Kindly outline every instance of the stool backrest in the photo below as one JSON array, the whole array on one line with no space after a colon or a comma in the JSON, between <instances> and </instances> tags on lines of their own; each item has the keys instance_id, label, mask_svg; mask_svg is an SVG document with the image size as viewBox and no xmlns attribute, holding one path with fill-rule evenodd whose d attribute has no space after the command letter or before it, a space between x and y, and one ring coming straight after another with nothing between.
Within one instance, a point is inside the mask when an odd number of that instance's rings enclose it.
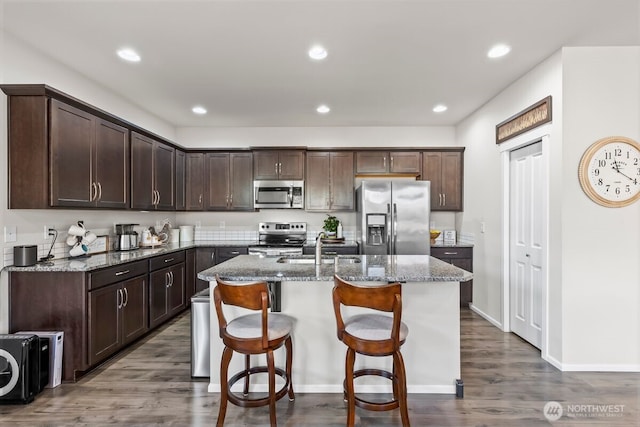
<instances>
[{"instance_id":1,"label":"stool backrest","mask_svg":"<svg viewBox=\"0 0 640 427\"><path fill-rule=\"evenodd\" d=\"M394 283L378 286L369 286L371 287L358 286L344 280L338 276L334 274L334 286L332 294L337 327L338 338L342 340L345 328L344 322L341 311L341 305L350 306L355 306L387 312L393 312L393 325L390 338L399 344L399 335L402 311L401 285L398 283Z\"/></svg>"},{"instance_id":2,"label":"stool backrest","mask_svg":"<svg viewBox=\"0 0 640 427\"><path fill-rule=\"evenodd\" d=\"M262 314L262 336L263 346L266 348L268 340L267 334L268 326L268 318L269 298L268 286L266 282L258 282L247 284L234 284L221 280L216 274L216 279L217 285L214 289L213 294L215 307L219 325L221 338L226 332L227 322L221 304L232 305L251 310L261 310Z\"/></svg>"}]
</instances>

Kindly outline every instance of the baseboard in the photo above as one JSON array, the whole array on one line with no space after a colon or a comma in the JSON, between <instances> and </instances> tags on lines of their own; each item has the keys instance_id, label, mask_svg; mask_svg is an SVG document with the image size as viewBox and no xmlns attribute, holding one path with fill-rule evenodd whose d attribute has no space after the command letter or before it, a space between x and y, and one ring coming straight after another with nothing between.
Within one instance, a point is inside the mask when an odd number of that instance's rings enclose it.
<instances>
[{"instance_id":1,"label":"baseboard","mask_svg":"<svg viewBox=\"0 0 640 427\"><path fill-rule=\"evenodd\" d=\"M543 355L542 359L546 361L556 368L562 371L563 370L562 365L562 363L553 357L547 355L545 358Z\"/></svg>"},{"instance_id":2,"label":"baseboard","mask_svg":"<svg viewBox=\"0 0 640 427\"><path fill-rule=\"evenodd\" d=\"M575 364L561 363L559 369L565 372L640 372L640 365L634 364Z\"/></svg>"},{"instance_id":3,"label":"baseboard","mask_svg":"<svg viewBox=\"0 0 640 427\"><path fill-rule=\"evenodd\" d=\"M469 307L472 311L476 313L495 326L502 331L503 331L502 323L495 319L490 316L479 309L474 305L470 303Z\"/></svg>"},{"instance_id":4,"label":"baseboard","mask_svg":"<svg viewBox=\"0 0 640 427\"><path fill-rule=\"evenodd\" d=\"M407 393L424 394L455 394L455 385L407 385ZM343 388L339 385L298 385L294 384L294 389L296 393L343 393ZM390 393L390 387L382 385L362 385L357 388L357 393ZM260 392L268 392L267 384L257 384L251 387L251 391ZM208 390L209 393L220 393L220 384L209 383ZM241 391L242 387L238 387L237 391Z\"/></svg>"}]
</instances>

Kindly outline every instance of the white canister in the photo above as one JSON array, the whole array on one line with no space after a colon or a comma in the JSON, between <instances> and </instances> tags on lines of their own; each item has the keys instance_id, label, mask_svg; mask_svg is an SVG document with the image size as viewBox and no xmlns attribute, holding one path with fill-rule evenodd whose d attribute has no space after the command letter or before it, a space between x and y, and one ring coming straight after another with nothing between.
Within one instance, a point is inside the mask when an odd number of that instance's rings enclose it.
<instances>
[{"instance_id":1,"label":"white canister","mask_svg":"<svg viewBox=\"0 0 640 427\"><path fill-rule=\"evenodd\" d=\"M180 226L179 229L180 232L179 237L179 241L182 242L190 242L194 240L194 226Z\"/></svg>"},{"instance_id":2,"label":"white canister","mask_svg":"<svg viewBox=\"0 0 640 427\"><path fill-rule=\"evenodd\" d=\"M180 229L176 229L174 228L170 230L170 234L169 241L172 243L178 243L180 240Z\"/></svg>"}]
</instances>

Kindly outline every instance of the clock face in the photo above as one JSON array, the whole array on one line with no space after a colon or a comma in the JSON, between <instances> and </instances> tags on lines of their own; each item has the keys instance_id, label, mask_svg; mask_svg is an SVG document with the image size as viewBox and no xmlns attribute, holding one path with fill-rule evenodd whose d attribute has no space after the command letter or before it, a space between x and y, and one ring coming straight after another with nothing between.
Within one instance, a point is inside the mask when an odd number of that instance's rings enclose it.
<instances>
[{"instance_id":1,"label":"clock face","mask_svg":"<svg viewBox=\"0 0 640 427\"><path fill-rule=\"evenodd\" d=\"M622 137L609 137L596 142L586 150L581 160L579 168L579 177L581 185L588 197L598 204L609 207L619 207L626 206L640 199L640 144L628 138Z\"/></svg>"}]
</instances>

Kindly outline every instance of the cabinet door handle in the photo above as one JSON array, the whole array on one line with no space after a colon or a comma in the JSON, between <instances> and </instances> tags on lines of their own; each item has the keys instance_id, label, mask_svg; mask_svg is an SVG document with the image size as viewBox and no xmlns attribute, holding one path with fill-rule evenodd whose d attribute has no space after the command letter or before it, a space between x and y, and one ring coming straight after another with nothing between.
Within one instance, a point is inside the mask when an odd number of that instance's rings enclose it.
<instances>
[{"instance_id":1,"label":"cabinet door handle","mask_svg":"<svg viewBox=\"0 0 640 427\"><path fill-rule=\"evenodd\" d=\"M280 161L279 166L279 168L278 173L281 174L282 174L282 164Z\"/></svg>"},{"instance_id":2,"label":"cabinet door handle","mask_svg":"<svg viewBox=\"0 0 640 427\"><path fill-rule=\"evenodd\" d=\"M444 255L456 255L459 253L457 252L444 252Z\"/></svg>"},{"instance_id":3,"label":"cabinet door handle","mask_svg":"<svg viewBox=\"0 0 640 427\"><path fill-rule=\"evenodd\" d=\"M202 194L200 194L199 197L199 202L197 203L201 204L202 202Z\"/></svg>"},{"instance_id":4,"label":"cabinet door handle","mask_svg":"<svg viewBox=\"0 0 640 427\"><path fill-rule=\"evenodd\" d=\"M443 206L446 206L446 193L443 193Z\"/></svg>"},{"instance_id":5,"label":"cabinet door handle","mask_svg":"<svg viewBox=\"0 0 640 427\"><path fill-rule=\"evenodd\" d=\"M118 310L122 308L122 304L123 298L122 289L118 289L117 292L117 308Z\"/></svg>"},{"instance_id":6,"label":"cabinet door handle","mask_svg":"<svg viewBox=\"0 0 640 427\"><path fill-rule=\"evenodd\" d=\"M215 252L212 252L211 255L211 261L214 262L215 256Z\"/></svg>"},{"instance_id":7,"label":"cabinet door handle","mask_svg":"<svg viewBox=\"0 0 640 427\"><path fill-rule=\"evenodd\" d=\"M233 205L233 194L230 195L230 200L229 204L232 205Z\"/></svg>"},{"instance_id":8,"label":"cabinet door handle","mask_svg":"<svg viewBox=\"0 0 640 427\"><path fill-rule=\"evenodd\" d=\"M278 164L277 162L274 164L275 168L275 173L277 176L278 172Z\"/></svg>"},{"instance_id":9,"label":"cabinet door handle","mask_svg":"<svg viewBox=\"0 0 640 427\"><path fill-rule=\"evenodd\" d=\"M234 251L230 252L232 255L238 255L241 253L238 251Z\"/></svg>"},{"instance_id":10,"label":"cabinet door handle","mask_svg":"<svg viewBox=\"0 0 640 427\"><path fill-rule=\"evenodd\" d=\"M393 171L394 165L394 160L393 156L390 156L390 170Z\"/></svg>"},{"instance_id":11,"label":"cabinet door handle","mask_svg":"<svg viewBox=\"0 0 640 427\"><path fill-rule=\"evenodd\" d=\"M126 287L124 289L124 301L122 305L122 307L126 307L128 303L128 291Z\"/></svg>"},{"instance_id":12,"label":"cabinet door handle","mask_svg":"<svg viewBox=\"0 0 640 427\"><path fill-rule=\"evenodd\" d=\"M157 194L157 200L156 205L159 205L161 197L161 196L158 190L156 190Z\"/></svg>"},{"instance_id":13,"label":"cabinet door handle","mask_svg":"<svg viewBox=\"0 0 640 427\"><path fill-rule=\"evenodd\" d=\"M168 272L170 273L170 285L173 286L174 282L174 276L173 271Z\"/></svg>"},{"instance_id":14,"label":"cabinet door handle","mask_svg":"<svg viewBox=\"0 0 640 427\"><path fill-rule=\"evenodd\" d=\"M130 272L130 270L122 270L124 271L119 271L115 273L115 276L120 276L126 274Z\"/></svg>"},{"instance_id":15,"label":"cabinet door handle","mask_svg":"<svg viewBox=\"0 0 640 427\"><path fill-rule=\"evenodd\" d=\"M101 184L99 181L97 184L98 189L98 193L97 200L100 201L102 196L102 191Z\"/></svg>"},{"instance_id":16,"label":"cabinet door handle","mask_svg":"<svg viewBox=\"0 0 640 427\"><path fill-rule=\"evenodd\" d=\"M166 272L165 275L165 286L167 289L170 285L169 272Z\"/></svg>"},{"instance_id":17,"label":"cabinet door handle","mask_svg":"<svg viewBox=\"0 0 640 427\"><path fill-rule=\"evenodd\" d=\"M90 198L90 202L93 202L95 199L97 195L97 188L95 182L92 182L91 185L91 191Z\"/></svg>"},{"instance_id":18,"label":"cabinet door handle","mask_svg":"<svg viewBox=\"0 0 640 427\"><path fill-rule=\"evenodd\" d=\"M337 251L327 251L323 253L326 255L336 255L337 257L337 254L338 256Z\"/></svg>"},{"instance_id":19,"label":"cabinet door handle","mask_svg":"<svg viewBox=\"0 0 640 427\"><path fill-rule=\"evenodd\" d=\"M166 263L174 261L174 258L168 258L170 259L166 259L165 258L164 263Z\"/></svg>"}]
</instances>

